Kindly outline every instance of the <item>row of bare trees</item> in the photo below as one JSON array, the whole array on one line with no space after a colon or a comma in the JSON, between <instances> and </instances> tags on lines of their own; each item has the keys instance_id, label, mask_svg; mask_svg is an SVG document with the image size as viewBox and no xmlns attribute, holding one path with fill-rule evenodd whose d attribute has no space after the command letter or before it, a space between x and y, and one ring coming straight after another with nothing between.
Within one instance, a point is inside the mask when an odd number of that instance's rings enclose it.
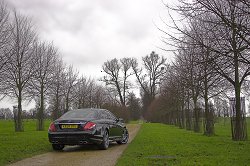
<instances>
[{"instance_id":1,"label":"row of bare trees","mask_svg":"<svg viewBox=\"0 0 250 166\"><path fill-rule=\"evenodd\" d=\"M46 99L53 90L54 80L57 75L54 71L63 72L63 70L56 67L62 64L56 47L52 43L41 41L41 40L36 32L31 19L19 13L14 9L10 9L4 1L1 1L0 8L0 38L1 42L0 57L0 93L2 98L7 96L16 100L17 102L15 126L15 131L23 131L22 116L22 102L25 100L29 100L36 99L37 105L39 105L38 117L38 130L44 130L43 119Z\"/></svg>"},{"instance_id":2,"label":"row of bare trees","mask_svg":"<svg viewBox=\"0 0 250 166\"><path fill-rule=\"evenodd\" d=\"M96 107L109 108L116 108L116 113L121 113L119 110L119 104L116 100L116 93L111 89L99 84L97 84L95 80L79 75L79 72L73 68L73 66L65 64L60 57L58 49L50 42L43 41L39 38L31 19L19 13L15 10L10 9L7 4L1 1L0 8L0 95L1 99L9 97L17 101L17 107L14 108L15 126L15 131L24 131L22 120L24 113L22 106L23 101L35 101L36 104L35 113L37 120L37 130L44 130L44 119L49 113L53 119L56 119L64 113L74 108ZM123 70L126 72L126 65L127 61L125 58L122 62L124 66ZM128 77L130 75L125 73L124 77ZM135 107L139 105L132 102ZM125 90L121 93L125 96Z\"/></svg>"},{"instance_id":3,"label":"row of bare trees","mask_svg":"<svg viewBox=\"0 0 250 166\"><path fill-rule=\"evenodd\" d=\"M175 48L175 61L170 67L162 83L161 103L169 106L167 118L169 122L178 122L179 126L189 129L193 128L198 133L201 129L201 117L204 117L204 135L214 135L214 112L213 103L216 103L216 98L226 99L226 95L235 98L235 107L232 116L232 140L247 140L247 135L245 113L242 108L241 103L241 97L246 95L245 87L246 87L250 73L249 49L250 47L249 42L250 26L249 21L250 5L248 1L244 1L224 0L220 1L216 0L197 0L191 1L179 0L178 6L172 6L165 4L168 10L177 12L181 19L176 20L170 15L173 24L170 25L164 22L167 30L163 27L159 28L164 34L163 41L167 44ZM204 107L204 112L200 110Z\"/></svg>"}]
</instances>

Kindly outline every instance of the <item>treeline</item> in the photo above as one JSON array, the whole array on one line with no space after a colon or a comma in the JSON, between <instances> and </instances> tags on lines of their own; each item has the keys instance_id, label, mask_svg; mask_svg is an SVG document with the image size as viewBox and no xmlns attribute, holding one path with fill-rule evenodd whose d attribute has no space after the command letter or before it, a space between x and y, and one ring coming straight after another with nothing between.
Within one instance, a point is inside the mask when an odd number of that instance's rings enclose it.
<instances>
[{"instance_id":1,"label":"treeline","mask_svg":"<svg viewBox=\"0 0 250 166\"><path fill-rule=\"evenodd\" d=\"M133 58L112 59L105 62L102 67L105 74L102 80L106 83L107 87L110 87L113 93L115 93L117 97L116 97L121 106L125 107L129 107L132 102L138 103L141 108L143 117L145 117L146 114L150 105L160 93L160 83L163 79L165 74L167 71L167 67L166 58L157 54L154 51L147 55L141 58L143 64L139 64L137 59ZM131 95L134 96L134 91L136 88L140 96L140 100L132 100Z\"/></svg>"},{"instance_id":2,"label":"treeline","mask_svg":"<svg viewBox=\"0 0 250 166\"><path fill-rule=\"evenodd\" d=\"M228 107L229 99L231 97L231 107L233 111L231 113L232 140L247 140L247 133L245 116L246 116L244 101L243 97L248 95L249 88L250 62L250 56L249 52L250 46L249 37L250 33L250 5L249 1L218 0L203 0L185 1L179 0L179 5L175 6L165 5L170 11L179 13L181 21L172 19L173 25L165 24L166 28L160 27L159 29L165 34L163 40L167 44L175 48L175 60L169 67L162 83L162 88L161 95L152 107L153 111L161 110L162 116L158 115L161 121L171 124L175 124L182 128L199 132L203 129L205 135L214 135L215 111L215 105L218 104L224 107ZM229 114L225 112L225 117Z\"/></svg>"}]
</instances>

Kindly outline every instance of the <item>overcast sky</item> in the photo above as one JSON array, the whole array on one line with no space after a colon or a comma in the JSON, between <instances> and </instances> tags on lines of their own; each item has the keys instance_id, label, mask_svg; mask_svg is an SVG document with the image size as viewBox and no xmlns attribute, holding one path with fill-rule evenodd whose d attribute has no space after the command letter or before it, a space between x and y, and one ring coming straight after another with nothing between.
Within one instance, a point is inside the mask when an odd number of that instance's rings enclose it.
<instances>
[{"instance_id":1,"label":"overcast sky","mask_svg":"<svg viewBox=\"0 0 250 166\"><path fill-rule=\"evenodd\" d=\"M8 0L16 9L22 13L31 17L36 25L38 33L43 40L54 41L54 44L58 47L63 59L67 64L71 64L80 71L83 75L99 76L101 69L101 67L104 62L113 58L136 57L139 59L154 50L161 55L165 53L156 47L163 47L163 44L160 40L160 35L159 31L154 24L159 24L161 15L162 17L166 11L164 6L161 0L70 0Z\"/></svg>"},{"instance_id":2,"label":"overcast sky","mask_svg":"<svg viewBox=\"0 0 250 166\"><path fill-rule=\"evenodd\" d=\"M55 46L58 47L60 53L63 59L67 64L71 64L83 75L97 78L101 76L101 67L104 62L113 58L134 57L141 59L141 57L149 54L153 50L159 54L167 57L168 54L157 47L166 47L160 40L161 34L155 25L161 25L160 17L167 16L165 8L161 0L70 0L8 0L7 2L19 12L32 18L38 33L42 40L53 41ZM0 106L2 106L1 101Z\"/></svg>"}]
</instances>

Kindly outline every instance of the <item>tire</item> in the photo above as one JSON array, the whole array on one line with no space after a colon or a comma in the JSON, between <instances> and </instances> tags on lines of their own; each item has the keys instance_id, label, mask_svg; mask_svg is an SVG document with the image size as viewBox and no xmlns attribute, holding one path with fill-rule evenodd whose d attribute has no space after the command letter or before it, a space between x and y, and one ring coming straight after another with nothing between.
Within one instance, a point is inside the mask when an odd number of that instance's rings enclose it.
<instances>
[{"instance_id":1,"label":"tire","mask_svg":"<svg viewBox=\"0 0 250 166\"><path fill-rule=\"evenodd\" d=\"M105 150L108 149L109 145L109 134L107 130L105 130L103 134L103 138L102 142L99 146L99 147L101 150Z\"/></svg>"},{"instance_id":2,"label":"tire","mask_svg":"<svg viewBox=\"0 0 250 166\"><path fill-rule=\"evenodd\" d=\"M129 139L129 134L127 130L128 129L125 129L122 139L122 140L116 142L119 144L127 144L127 143Z\"/></svg>"},{"instance_id":3,"label":"tire","mask_svg":"<svg viewBox=\"0 0 250 166\"><path fill-rule=\"evenodd\" d=\"M57 151L61 151L64 147L64 145L60 144L52 144L52 146L53 150Z\"/></svg>"}]
</instances>

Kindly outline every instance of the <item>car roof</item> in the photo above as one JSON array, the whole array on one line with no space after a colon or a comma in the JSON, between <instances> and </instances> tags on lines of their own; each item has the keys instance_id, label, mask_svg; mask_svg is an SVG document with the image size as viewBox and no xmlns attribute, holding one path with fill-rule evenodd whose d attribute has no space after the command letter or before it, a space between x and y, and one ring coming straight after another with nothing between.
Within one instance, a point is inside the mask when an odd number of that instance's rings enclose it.
<instances>
[{"instance_id":1,"label":"car roof","mask_svg":"<svg viewBox=\"0 0 250 166\"><path fill-rule=\"evenodd\" d=\"M93 108L83 108L81 109L75 109L71 111L109 111L105 109Z\"/></svg>"}]
</instances>

